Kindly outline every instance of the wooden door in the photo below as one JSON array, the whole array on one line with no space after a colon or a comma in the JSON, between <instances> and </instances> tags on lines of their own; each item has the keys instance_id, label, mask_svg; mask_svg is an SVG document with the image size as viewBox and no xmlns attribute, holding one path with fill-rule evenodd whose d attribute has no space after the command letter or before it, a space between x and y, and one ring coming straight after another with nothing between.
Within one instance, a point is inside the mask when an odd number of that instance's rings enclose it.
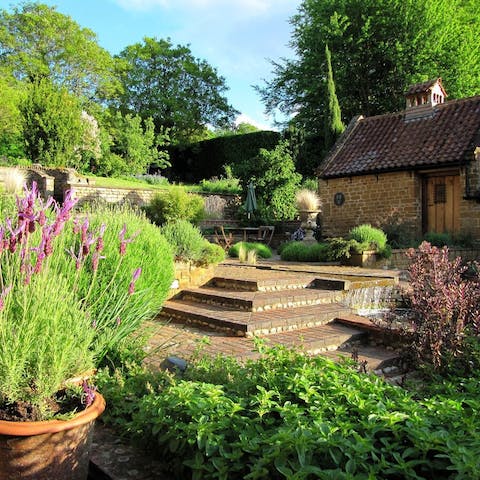
<instances>
[{"instance_id":1,"label":"wooden door","mask_svg":"<svg viewBox=\"0 0 480 480\"><path fill-rule=\"evenodd\" d=\"M460 224L459 210L460 204L460 180L459 175L445 175L441 176L431 176L426 178L426 221L425 223L427 232L436 232L440 233L445 232L454 233L458 232Z\"/></svg>"}]
</instances>

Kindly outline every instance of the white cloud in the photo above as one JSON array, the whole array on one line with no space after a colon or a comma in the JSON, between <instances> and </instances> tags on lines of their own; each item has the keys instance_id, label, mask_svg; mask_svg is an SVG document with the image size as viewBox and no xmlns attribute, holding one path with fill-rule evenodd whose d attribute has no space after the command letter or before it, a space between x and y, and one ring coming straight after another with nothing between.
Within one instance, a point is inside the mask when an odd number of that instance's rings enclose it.
<instances>
[{"instance_id":1,"label":"white cloud","mask_svg":"<svg viewBox=\"0 0 480 480\"><path fill-rule=\"evenodd\" d=\"M255 120L246 114L242 113L243 114L238 115L236 119L235 120L235 125L237 126L242 123L246 123L252 125L261 130L275 130L270 125L266 123L262 123Z\"/></svg>"}]
</instances>

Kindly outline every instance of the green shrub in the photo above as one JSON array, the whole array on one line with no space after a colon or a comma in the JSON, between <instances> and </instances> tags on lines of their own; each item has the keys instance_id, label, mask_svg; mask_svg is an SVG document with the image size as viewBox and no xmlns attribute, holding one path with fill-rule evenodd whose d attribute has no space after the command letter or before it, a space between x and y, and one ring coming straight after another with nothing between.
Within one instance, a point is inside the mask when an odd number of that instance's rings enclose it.
<instances>
[{"instance_id":1,"label":"green shrub","mask_svg":"<svg viewBox=\"0 0 480 480\"><path fill-rule=\"evenodd\" d=\"M427 232L424 236L424 240L428 242L433 246L439 247L448 246L452 246L453 242L451 234L447 233L433 232Z\"/></svg>"},{"instance_id":2,"label":"green shrub","mask_svg":"<svg viewBox=\"0 0 480 480\"><path fill-rule=\"evenodd\" d=\"M233 257L238 258L240 249L243 247L247 252L251 250L255 250L258 256L262 258L269 258L272 256L272 252L270 248L266 245L261 243L251 242L238 242L231 247L228 252L229 256Z\"/></svg>"},{"instance_id":3,"label":"green shrub","mask_svg":"<svg viewBox=\"0 0 480 480\"><path fill-rule=\"evenodd\" d=\"M223 356L216 359L205 358L190 365L182 378L173 378L136 368L131 375L101 373L97 381L110 406L103 419L143 442L158 455L165 468L177 478L242 479L318 478L323 479L418 479L477 478L480 437L478 386L478 377L462 379L457 385L442 386L432 395L414 396L402 388L390 385L374 375L360 374L348 365L339 365L321 357L312 357L278 348L265 350L261 346L262 358L241 363Z\"/></svg>"},{"instance_id":4,"label":"green shrub","mask_svg":"<svg viewBox=\"0 0 480 480\"><path fill-rule=\"evenodd\" d=\"M157 193L146 208L147 215L155 225L160 225L177 220L185 220L197 224L205 217L204 202L201 196L194 194L187 193L183 187L171 187L168 191Z\"/></svg>"},{"instance_id":5,"label":"green shrub","mask_svg":"<svg viewBox=\"0 0 480 480\"><path fill-rule=\"evenodd\" d=\"M355 227L349 231L348 237L355 240L360 243L365 243L373 245L375 249L382 249L386 246L387 242L387 238L385 234L381 229L375 228L368 224L364 224Z\"/></svg>"},{"instance_id":6,"label":"green shrub","mask_svg":"<svg viewBox=\"0 0 480 480\"><path fill-rule=\"evenodd\" d=\"M301 184L299 188L304 189L310 190L316 192L318 191L318 179L309 177L303 179Z\"/></svg>"},{"instance_id":7,"label":"green shrub","mask_svg":"<svg viewBox=\"0 0 480 480\"><path fill-rule=\"evenodd\" d=\"M185 220L180 220L168 223L161 228L162 233L173 248L174 255L177 260L196 263L202 265L208 265L218 263L224 260L225 256L224 250L218 245L211 243L203 237L200 229L189 222Z\"/></svg>"},{"instance_id":8,"label":"green shrub","mask_svg":"<svg viewBox=\"0 0 480 480\"><path fill-rule=\"evenodd\" d=\"M219 245L211 243L206 240L203 249L201 259L201 263L206 265L217 264L221 262L225 259L225 252L223 248Z\"/></svg>"},{"instance_id":9,"label":"green shrub","mask_svg":"<svg viewBox=\"0 0 480 480\"><path fill-rule=\"evenodd\" d=\"M172 247L174 255L177 260L186 261L198 262L201 260L206 241L198 227L196 227L186 220L177 220L165 224L160 230Z\"/></svg>"},{"instance_id":10,"label":"green shrub","mask_svg":"<svg viewBox=\"0 0 480 480\"><path fill-rule=\"evenodd\" d=\"M354 247L359 244L354 240L347 240L341 237L335 237L328 239L327 244L328 242L327 259L330 261L335 261L339 260L343 258L348 258L351 256L351 252Z\"/></svg>"},{"instance_id":11,"label":"green shrub","mask_svg":"<svg viewBox=\"0 0 480 480\"><path fill-rule=\"evenodd\" d=\"M388 244L393 248L407 248L417 246L419 242L414 237L415 226L412 222L400 221L396 215L391 215L382 223L382 229L386 235Z\"/></svg>"},{"instance_id":12,"label":"green shrub","mask_svg":"<svg viewBox=\"0 0 480 480\"><path fill-rule=\"evenodd\" d=\"M203 192L214 193L219 193L238 194L242 192L242 189L239 183L239 179L235 178L219 178L217 179L213 179L207 180L203 179L200 183L200 187Z\"/></svg>"},{"instance_id":13,"label":"green shrub","mask_svg":"<svg viewBox=\"0 0 480 480\"><path fill-rule=\"evenodd\" d=\"M277 252L280 256L282 252L288 245L289 245L294 241L290 240L288 241L282 242L277 248Z\"/></svg>"},{"instance_id":14,"label":"green shrub","mask_svg":"<svg viewBox=\"0 0 480 480\"><path fill-rule=\"evenodd\" d=\"M311 244L306 244L302 242L292 242L284 246L281 252L281 259L287 261L314 262L321 262L327 260L328 250L328 244L321 243Z\"/></svg>"},{"instance_id":15,"label":"green shrub","mask_svg":"<svg viewBox=\"0 0 480 480\"><path fill-rule=\"evenodd\" d=\"M387 244L387 236L383 231L368 224L363 224L350 230L348 237L352 240L354 240L359 243L352 246L358 253L370 249L376 250L377 254L386 258L391 257L391 249Z\"/></svg>"}]
</instances>

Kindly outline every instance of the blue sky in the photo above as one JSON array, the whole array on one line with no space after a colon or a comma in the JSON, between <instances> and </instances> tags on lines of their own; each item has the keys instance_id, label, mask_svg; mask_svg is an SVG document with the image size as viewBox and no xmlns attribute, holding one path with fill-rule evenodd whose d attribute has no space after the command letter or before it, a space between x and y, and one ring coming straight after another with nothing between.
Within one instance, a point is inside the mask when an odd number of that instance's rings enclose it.
<instances>
[{"instance_id":1,"label":"blue sky","mask_svg":"<svg viewBox=\"0 0 480 480\"><path fill-rule=\"evenodd\" d=\"M219 74L225 77L229 89L227 96L231 104L242 113L241 120L266 128L273 125L273 119L264 116L264 107L252 85L263 84L263 79L271 78L272 67L268 59L277 60L283 57L291 58L293 54L287 45L290 39L291 27L287 20L296 12L302 0L43 0L45 4L57 6L57 10L70 16L83 27L88 27L97 34L99 44L114 54L119 53L124 47L141 41L143 37L171 38L174 44L189 45L194 56L205 60L217 69ZM0 0L0 8L8 8L21 2Z\"/></svg>"}]
</instances>

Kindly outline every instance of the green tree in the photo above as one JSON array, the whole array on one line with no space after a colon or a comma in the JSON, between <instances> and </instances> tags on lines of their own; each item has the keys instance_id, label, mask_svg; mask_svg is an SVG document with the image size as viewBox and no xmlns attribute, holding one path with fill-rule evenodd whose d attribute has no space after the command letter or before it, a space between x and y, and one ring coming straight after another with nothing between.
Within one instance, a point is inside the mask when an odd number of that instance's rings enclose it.
<instances>
[{"instance_id":1,"label":"green tree","mask_svg":"<svg viewBox=\"0 0 480 480\"><path fill-rule=\"evenodd\" d=\"M91 98L98 94L104 96L111 92L115 85L113 65L114 61L110 54L98 45L96 36L91 30L81 27L68 16L60 13L53 7L38 3L24 3L19 7L14 7L11 13L6 10L0 10L0 66L6 66L17 79L35 81L47 77L52 83L63 87L75 95Z\"/></svg>"},{"instance_id":2,"label":"green tree","mask_svg":"<svg viewBox=\"0 0 480 480\"><path fill-rule=\"evenodd\" d=\"M160 168L165 168L170 165L168 152L166 150L169 140L168 131L156 135L152 118L142 120L141 116L129 114L123 115L118 111L114 112L106 111L102 120L104 130L102 134L103 154L98 160L91 165L90 169L98 174L110 176L128 175L145 173L150 164L155 164Z\"/></svg>"},{"instance_id":3,"label":"green tree","mask_svg":"<svg viewBox=\"0 0 480 480\"><path fill-rule=\"evenodd\" d=\"M21 116L19 108L19 104L25 93L25 89L22 84L0 70L0 156L4 156L8 158L24 156L24 150L22 134Z\"/></svg>"},{"instance_id":4,"label":"green tree","mask_svg":"<svg viewBox=\"0 0 480 480\"><path fill-rule=\"evenodd\" d=\"M79 100L62 88L53 85L49 79L43 78L27 85L27 93L20 105L20 112L22 116L22 132L25 143L25 152L29 160L48 166L62 166L78 168L81 161L81 152L86 126L82 118L82 109Z\"/></svg>"},{"instance_id":5,"label":"green tree","mask_svg":"<svg viewBox=\"0 0 480 480\"><path fill-rule=\"evenodd\" d=\"M295 193L298 188L302 177L296 172L289 145L287 141L282 141L272 150L260 148L258 156L240 164L234 165L234 173L241 178L243 184L246 185L251 179L256 187L257 203L260 216L265 220L286 220L294 218L296 213L295 200Z\"/></svg>"},{"instance_id":6,"label":"green tree","mask_svg":"<svg viewBox=\"0 0 480 480\"><path fill-rule=\"evenodd\" d=\"M169 129L173 143L187 142L193 137L204 136L207 125L224 128L232 123L236 111L228 103L223 93L227 90L224 78L218 75L217 71L205 61L195 58L188 47L179 45L174 47L169 39L161 40L147 37L140 43L129 46L122 51L119 56L121 68L119 73L124 90L118 105L124 113L136 112L143 118L152 117L157 132L164 128Z\"/></svg>"},{"instance_id":7,"label":"green tree","mask_svg":"<svg viewBox=\"0 0 480 480\"><path fill-rule=\"evenodd\" d=\"M335 72L336 90L344 117L349 119L358 114L370 115L400 110L404 104L402 93L410 84L441 76L451 99L474 95L480 93L480 13L477 0L304 0L291 20L293 31L291 42L297 57L273 63L274 78L259 89L268 111L278 109L287 114L296 114L293 120L297 125L304 127L307 133L321 135L327 116L327 98L321 85L325 84L325 47L327 43L334 53L331 66Z\"/></svg>"},{"instance_id":8,"label":"green tree","mask_svg":"<svg viewBox=\"0 0 480 480\"><path fill-rule=\"evenodd\" d=\"M331 62L331 55L327 44L325 47L325 54L327 69L327 117L325 123L325 150L328 151L331 147L337 138L345 129L341 119L341 112L337 96L336 95Z\"/></svg>"}]
</instances>

